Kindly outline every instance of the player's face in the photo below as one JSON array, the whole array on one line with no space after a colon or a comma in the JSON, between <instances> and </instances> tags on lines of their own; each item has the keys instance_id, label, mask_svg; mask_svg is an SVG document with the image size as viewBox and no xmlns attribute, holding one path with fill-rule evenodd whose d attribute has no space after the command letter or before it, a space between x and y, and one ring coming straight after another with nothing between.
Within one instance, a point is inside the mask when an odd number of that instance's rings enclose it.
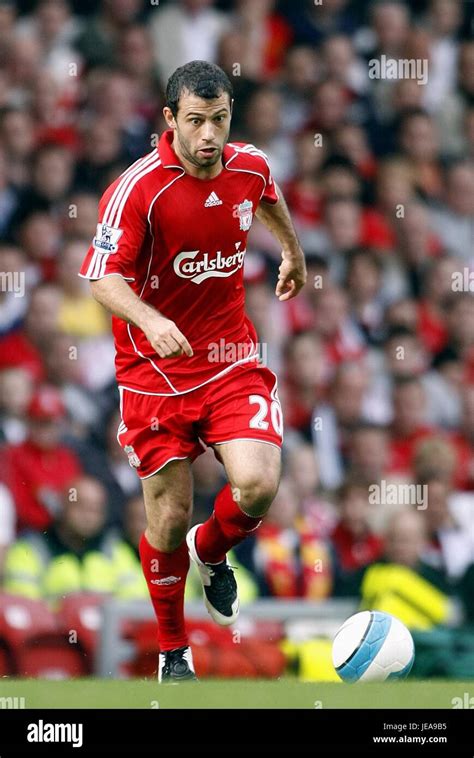
<instances>
[{"instance_id":1,"label":"player's face","mask_svg":"<svg viewBox=\"0 0 474 758\"><path fill-rule=\"evenodd\" d=\"M196 168L201 169L211 168L221 161L222 153L229 136L231 116L231 105L228 94L224 93L215 99L207 100L189 93L185 93L180 96L178 112L176 118L172 117L171 111L165 108L165 116L169 126L175 130L175 138L174 145L179 157L183 158Z\"/></svg>"}]
</instances>

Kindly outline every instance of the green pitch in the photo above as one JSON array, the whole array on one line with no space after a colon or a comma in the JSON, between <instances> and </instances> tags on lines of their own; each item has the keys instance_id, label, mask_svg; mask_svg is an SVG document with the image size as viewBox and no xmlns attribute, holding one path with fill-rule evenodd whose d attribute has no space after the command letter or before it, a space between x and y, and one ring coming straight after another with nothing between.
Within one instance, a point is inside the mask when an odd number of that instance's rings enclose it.
<instances>
[{"instance_id":1,"label":"green pitch","mask_svg":"<svg viewBox=\"0 0 474 758\"><path fill-rule=\"evenodd\" d=\"M0 708L22 707L29 708L122 708L126 709L175 708L253 708L307 709L322 708L403 708L407 709L428 708L452 708L455 703L467 702L474 691L474 681L431 680L348 685L341 683L305 683L289 678L273 681L251 680L210 680L173 686L159 686L157 682L140 680L111 680L89 679L62 681L33 680L0 678ZM24 698L13 705L9 698Z\"/></svg>"}]
</instances>

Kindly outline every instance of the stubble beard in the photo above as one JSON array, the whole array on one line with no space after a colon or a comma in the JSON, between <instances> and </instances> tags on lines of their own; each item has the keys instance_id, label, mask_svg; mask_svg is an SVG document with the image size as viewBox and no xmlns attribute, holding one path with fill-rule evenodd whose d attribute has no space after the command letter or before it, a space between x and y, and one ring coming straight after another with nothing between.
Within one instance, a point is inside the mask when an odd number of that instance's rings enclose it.
<instances>
[{"instance_id":1,"label":"stubble beard","mask_svg":"<svg viewBox=\"0 0 474 758\"><path fill-rule=\"evenodd\" d=\"M218 147L215 155L205 158L200 159L190 151L188 144L182 137L182 136L178 130L176 130L181 153L186 160L197 168L205 168L214 166L222 159L223 147ZM227 134L225 142L227 142L229 134Z\"/></svg>"}]
</instances>

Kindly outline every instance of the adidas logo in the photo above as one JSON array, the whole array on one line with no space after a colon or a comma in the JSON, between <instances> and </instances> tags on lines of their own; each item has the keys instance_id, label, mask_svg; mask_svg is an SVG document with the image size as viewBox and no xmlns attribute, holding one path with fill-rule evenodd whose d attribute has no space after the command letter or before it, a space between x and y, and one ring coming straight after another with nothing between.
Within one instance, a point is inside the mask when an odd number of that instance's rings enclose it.
<instances>
[{"instance_id":1,"label":"adidas logo","mask_svg":"<svg viewBox=\"0 0 474 758\"><path fill-rule=\"evenodd\" d=\"M205 202L204 207L211 207L221 205L223 204L223 201L219 199L216 193L215 192L211 192L211 193Z\"/></svg>"}]
</instances>

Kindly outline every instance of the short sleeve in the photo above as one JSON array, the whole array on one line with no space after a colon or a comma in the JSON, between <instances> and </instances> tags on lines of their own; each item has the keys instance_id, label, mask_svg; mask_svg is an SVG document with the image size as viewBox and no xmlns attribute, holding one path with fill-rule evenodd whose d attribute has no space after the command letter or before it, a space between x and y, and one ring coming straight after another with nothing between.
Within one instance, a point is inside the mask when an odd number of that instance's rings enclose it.
<instances>
[{"instance_id":1,"label":"short sleeve","mask_svg":"<svg viewBox=\"0 0 474 758\"><path fill-rule=\"evenodd\" d=\"M97 280L113 274L118 274L128 281L134 281L136 259L144 238L146 229L146 216L139 183L127 185L127 174L124 174L106 190L99 203L99 219L96 232L80 269L79 276L91 280Z\"/></svg>"},{"instance_id":2,"label":"short sleeve","mask_svg":"<svg viewBox=\"0 0 474 758\"><path fill-rule=\"evenodd\" d=\"M270 204L275 204L279 201L279 196L277 192L276 186L271 173L271 170L268 158L264 153L260 151L262 158L264 172L263 173L265 180L265 186L264 191L260 199Z\"/></svg>"}]
</instances>

